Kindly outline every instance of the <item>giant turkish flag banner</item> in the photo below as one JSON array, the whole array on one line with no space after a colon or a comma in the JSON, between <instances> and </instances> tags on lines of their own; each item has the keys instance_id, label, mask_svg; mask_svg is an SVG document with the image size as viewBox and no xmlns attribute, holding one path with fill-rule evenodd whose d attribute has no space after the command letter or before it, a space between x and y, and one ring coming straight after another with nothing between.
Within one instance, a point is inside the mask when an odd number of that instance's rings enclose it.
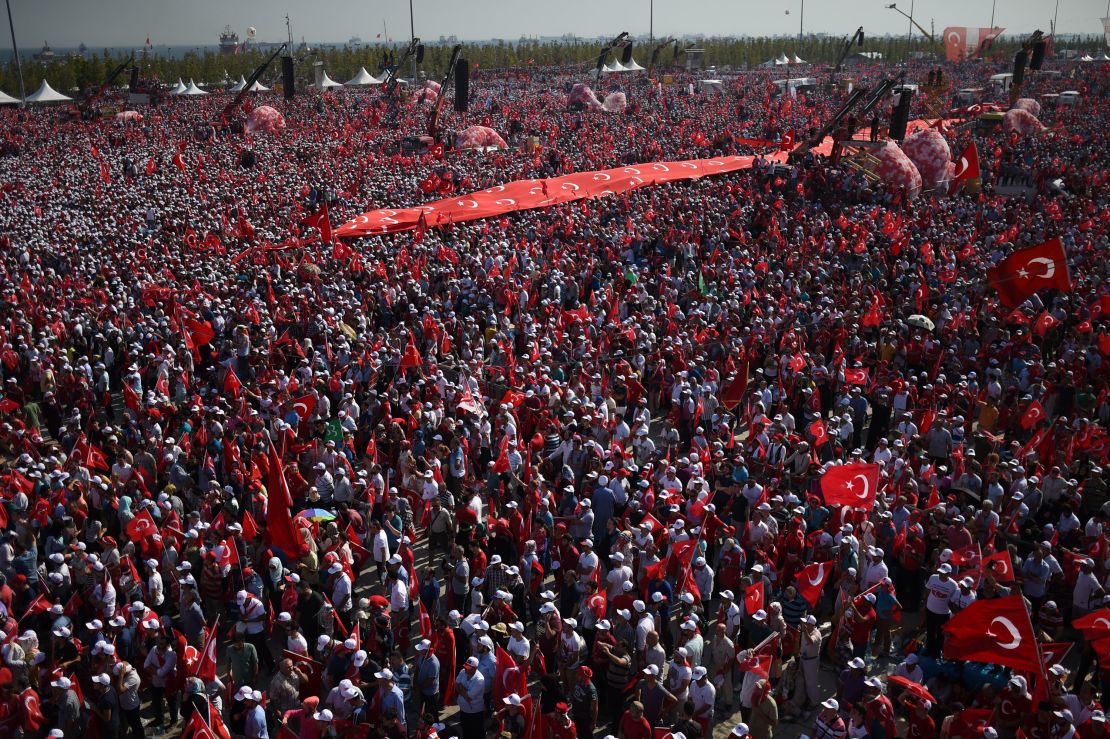
<instances>
[{"instance_id":1,"label":"giant turkish flag banner","mask_svg":"<svg viewBox=\"0 0 1110 739\"><path fill-rule=\"evenodd\" d=\"M997 664L1039 674L1044 670L1036 643L1032 624L1022 595L1017 594L1001 598L975 601L945 624L944 658Z\"/></svg>"},{"instance_id":2,"label":"giant turkish flag banner","mask_svg":"<svg viewBox=\"0 0 1110 739\"><path fill-rule=\"evenodd\" d=\"M1003 305L1010 309L1016 307L1040 290L1054 288L1065 292L1070 290L1071 284L1065 250L1059 238L1054 238L1039 245L1016 251L988 271L989 281L996 290Z\"/></svg>"},{"instance_id":3,"label":"giant turkish flag banner","mask_svg":"<svg viewBox=\"0 0 1110 739\"><path fill-rule=\"evenodd\" d=\"M835 466L828 469L820 479L820 488L826 504L843 506L865 510L871 509L875 499L879 482L879 466L875 464L859 463Z\"/></svg>"}]
</instances>

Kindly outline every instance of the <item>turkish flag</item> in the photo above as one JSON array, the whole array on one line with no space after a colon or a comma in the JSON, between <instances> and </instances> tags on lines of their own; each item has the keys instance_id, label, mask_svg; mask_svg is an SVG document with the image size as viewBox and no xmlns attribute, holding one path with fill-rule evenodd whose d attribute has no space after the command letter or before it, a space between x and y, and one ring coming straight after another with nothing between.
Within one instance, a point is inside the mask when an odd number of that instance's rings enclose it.
<instances>
[{"instance_id":1,"label":"turkish flag","mask_svg":"<svg viewBox=\"0 0 1110 739\"><path fill-rule=\"evenodd\" d=\"M304 219L299 223L317 228L320 231L322 243L333 243L333 234L327 204L325 200L319 212Z\"/></svg>"},{"instance_id":2,"label":"turkish flag","mask_svg":"<svg viewBox=\"0 0 1110 739\"><path fill-rule=\"evenodd\" d=\"M1043 338L1049 331L1059 325L1062 322L1047 311L1043 311L1038 317L1034 323L1033 330L1036 335Z\"/></svg>"},{"instance_id":3,"label":"turkish flag","mask_svg":"<svg viewBox=\"0 0 1110 739\"><path fill-rule=\"evenodd\" d=\"M808 426L808 433L814 437L814 447L819 448L829 441L826 425L822 419L817 419Z\"/></svg>"},{"instance_id":4,"label":"turkish flag","mask_svg":"<svg viewBox=\"0 0 1110 739\"><path fill-rule=\"evenodd\" d=\"M797 573L796 581L798 591L812 607L815 609L825 584L831 574L833 567L832 562L822 562L809 564Z\"/></svg>"},{"instance_id":5,"label":"turkish flag","mask_svg":"<svg viewBox=\"0 0 1110 739\"><path fill-rule=\"evenodd\" d=\"M124 382L121 387L123 399L126 406L135 413L139 413L141 402L139 396L135 391L128 383Z\"/></svg>"},{"instance_id":6,"label":"turkish flag","mask_svg":"<svg viewBox=\"0 0 1110 739\"><path fill-rule=\"evenodd\" d=\"M1081 631L1087 639L1098 638L1110 635L1110 608L1102 608L1077 619L1072 622L1074 628Z\"/></svg>"},{"instance_id":7,"label":"turkish flag","mask_svg":"<svg viewBox=\"0 0 1110 739\"><path fill-rule=\"evenodd\" d=\"M1042 659L1046 670L1057 664L1062 663L1074 645L1071 641L1064 643L1043 643L1040 648Z\"/></svg>"},{"instance_id":8,"label":"turkish flag","mask_svg":"<svg viewBox=\"0 0 1110 739\"><path fill-rule=\"evenodd\" d=\"M231 397L237 399L239 395L242 386L240 381L233 369L229 366L224 377L223 390L231 395Z\"/></svg>"},{"instance_id":9,"label":"turkish flag","mask_svg":"<svg viewBox=\"0 0 1110 739\"><path fill-rule=\"evenodd\" d=\"M218 618L207 634L204 646L194 670L190 671L190 676L197 677L206 682L213 680L216 676L217 664L217 657L216 653L218 626Z\"/></svg>"},{"instance_id":10,"label":"turkish flag","mask_svg":"<svg viewBox=\"0 0 1110 739\"><path fill-rule=\"evenodd\" d=\"M308 418L314 410L317 401L314 395L310 393L292 399L294 409L302 419Z\"/></svg>"},{"instance_id":11,"label":"turkish flag","mask_svg":"<svg viewBox=\"0 0 1110 739\"><path fill-rule=\"evenodd\" d=\"M242 534L245 541L252 542L259 533L258 527L253 517L249 511L244 511L244 514L242 524Z\"/></svg>"},{"instance_id":12,"label":"turkish flag","mask_svg":"<svg viewBox=\"0 0 1110 739\"><path fill-rule=\"evenodd\" d=\"M997 664L1039 674L1043 669L1036 644L1034 630L1022 595L1016 594L1002 598L976 601L953 617L943 627L946 634L943 651L944 658Z\"/></svg>"},{"instance_id":13,"label":"turkish flag","mask_svg":"<svg viewBox=\"0 0 1110 739\"><path fill-rule=\"evenodd\" d=\"M989 281L998 293L1001 303L1008 308L1017 307L1039 290L1053 288L1068 292L1071 286L1065 250L1059 238L1054 238L1039 245L1015 252L988 271Z\"/></svg>"},{"instance_id":14,"label":"turkish flag","mask_svg":"<svg viewBox=\"0 0 1110 739\"><path fill-rule=\"evenodd\" d=\"M1037 401L1033 399L1019 421L1022 428L1028 430L1034 427L1041 421L1047 417L1042 405Z\"/></svg>"},{"instance_id":15,"label":"turkish flag","mask_svg":"<svg viewBox=\"0 0 1110 739\"><path fill-rule=\"evenodd\" d=\"M527 696L527 689L526 678L521 668L517 666L511 655L499 645L495 647L496 667L496 675L493 690L493 699L494 705L502 705L502 699L515 692L518 696Z\"/></svg>"},{"instance_id":16,"label":"turkish flag","mask_svg":"<svg viewBox=\"0 0 1110 739\"><path fill-rule=\"evenodd\" d=\"M844 370L845 383L852 385L866 386L869 380L868 371L863 368L848 368Z\"/></svg>"},{"instance_id":17,"label":"turkish flag","mask_svg":"<svg viewBox=\"0 0 1110 739\"><path fill-rule=\"evenodd\" d=\"M746 614L752 614L764 608L764 582L761 577L759 580L750 586L746 587L744 596L745 610Z\"/></svg>"},{"instance_id":18,"label":"turkish flag","mask_svg":"<svg viewBox=\"0 0 1110 739\"><path fill-rule=\"evenodd\" d=\"M214 337L215 333L213 328L208 321L200 321L193 319L187 318L182 321L184 327L188 332L194 346L199 347L209 344Z\"/></svg>"},{"instance_id":19,"label":"turkish flag","mask_svg":"<svg viewBox=\"0 0 1110 739\"><path fill-rule=\"evenodd\" d=\"M292 557L298 558L307 552L303 539L294 528L289 510L292 503L281 460L272 442L269 446L269 471L267 489L270 494L267 510L267 529L271 541Z\"/></svg>"},{"instance_id":20,"label":"turkish flag","mask_svg":"<svg viewBox=\"0 0 1110 739\"><path fill-rule=\"evenodd\" d=\"M989 569L993 573L996 580L1001 583L1007 583L1014 582L1014 572L1012 562L1008 550L1004 549L996 553L983 558L981 565L982 572L986 572Z\"/></svg>"},{"instance_id":21,"label":"turkish flag","mask_svg":"<svg viewBox=\"0 0 1110 739\"><path fill-rule=\"evenodd\" d=\"M426 639L430 639L432 635L432 629L431 620L423 601L418 598L418 605L419 627L421 636Z\"/></svg>"},{"instance_id":22,"label":"turkish flag","mask_svg":"<svg viewBox=\"0 0 1110 739\"><path fill-rule=\"evenodd\" d=\"M82 434L73 449L71 456L76 459L81 460L85 467L91 469L98 469L107 472L110 468L107 462L106 455L94 445L89 442L86 437ZM28 487L19 484L19 488L26 493L30 493L34 486Z\"/></svg>"},{"instance_id":23,"label":"turkish flag","mask_svg":"<svg viewBox=\"0 0 1110 739\"><path fill-rule=\"evenodd\" d=\"M748 381L748 365L745 360L738 368L735 377L723 388L720 399L723 406L727 409L732 410L742 401L745 393Z\"/></svg>"},{"instance_id":24,"label":"turkish flag","mask_svg":"<svg viewBox=\"0 0 1110 739\"><path fill-rule=\"evenodd\" d=\"M133 542L138 543L158 533L158 527L148 510L142 510L131 519L127 524L126 529Z\"/></svg>"},{"instance_id":25,"label":"turkish flag","mask_svg":"<svg viewBox=\"0 0 1110 739\"><path fill-rule=\"evenodd\" d=\"M879 466L875 464L857 463L830 467L820 479L820 488L826 504L845 506L870 511L876 497L879 480Z\"/></svg>"},{"instance_id":26,"label":"turkish flag","mask_svg":"<svg viewBox=\"0 0 1110 739\"><path fill-rule=\"evenodd\" d=\"M956 185L966 182L969 186L981 181L981 174L977 149L973 140L965 149L961 155L960 161L956 163L956 169L951 183L954 189Z\"/></svg>"},{"instance_id":27,"label":"turkish flag","mask_svg":"<svg viewBox=\"0 0 1110 739\"><path fill-rule=\"evenodd\" d=\"M416 345L414 336L410 332L410 339L398 366L398 373L404 373L409 367L419 367L422 362L420 353Z\"/></svg>"}]
</instances>

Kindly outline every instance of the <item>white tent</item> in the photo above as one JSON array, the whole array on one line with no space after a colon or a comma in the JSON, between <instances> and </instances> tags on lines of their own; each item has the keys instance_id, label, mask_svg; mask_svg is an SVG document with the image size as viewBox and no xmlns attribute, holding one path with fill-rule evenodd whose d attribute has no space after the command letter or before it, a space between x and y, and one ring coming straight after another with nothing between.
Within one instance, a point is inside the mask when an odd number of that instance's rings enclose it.
<instances>
[{"instance_id":1,"label":"white tent","mask_svg":"<svg viewBox=\"0 0 1110 739\"><path fill-rule=\"evenodd\" d=\"M208 95L208 93L198 87L192 79L184 91L180 94L189 96Z\"/></svg>"},{"instance_id":2,"label":"white tent","mask_svg":"<svg viewBox=\"0 0 1110 739\"><path fill-rule=\"evenodd\" d=\"M228 89L229 92L239 92L246 87L246 82L245 78L241 74L239 81L229 88Z\"/></svg>"},{"instance_id":3,"label":"white tent","mask_svg":"<svg viewBox=\"0 0 1110 739\"><path fill-rule=\"evenodd\" d=\"M17 104L20 102L17 98L12 97L8 95L2 91L0 91L0 105L4 105Z\"/></svg>"},{"instance_id":4,"label":"white tent","mask_svg":"<svg viewBox=\"0 0 1110 739\"><path fill-rule=\"evenodd\" d=\"M247 90L253 93L267 91L271 89L261 84L261 82L256 80L252 86Z\"/></svg>"},{"instance_id":5,"label":"white tent","mask_svg":"<svg viewBox=\"0 0 1110 739\"><path fill-rule=\"evenodd\" d=\"M367 72L364 67L360 67L359 71L352 79L345 83L346 86L362 86L382 84L382 81L377 79Z\"/></svg>"},{"instance_id":6,"label":"white tent","mask_svg":"<svg viewBox=\"0 0 1110 739\"><path fill-rule=\"evenodd\" d=\"M1078 59L1078 61L1083 62L1089 62L1096 61L1088 54L1084 54L1083 56Z\"/></svg>"},{"instance_id":7,"label":"white tent","mask_svg":"<svg viewBox=\"0 0 1110 739\"><path fill-rule=\"evenodd\" d=\"M602 71L604 73L622 73L628 71L618 60L613 60L612 62L603 66Z\"/></svg>"},{"instance_id":8,"label":"white tent","mask_svg":"<svg viewBox=\"0 0 1110 739\"><path fill-rule=\"evenodd\" d=\"M330 78L330 76L324 71L322 81L320 86L325 89L330 88L342 87L343 85Z\"/></svg>"},{"instance_id":9,"label":"white tent","mask_svg":"<svg viewBox=\"0 0 1110 739\"><path fill-rule=\"evenodd\" d=\"M179 95L185 92L186 88L180 77L176 84L168 93L170 95Z\"/></svg>"},{"instance_id":10,"label":"white tent","mask_svg":"<svg viewBox=\"0 0 1110 739\"><path fill-rule=\"evenodd\" d=\"M38 89L26 98L26 102L31 103L68 101L72 99L58 92L51 87L48 82L44 79Z\"/></svg>"},{"instance_id":11,"label":"white tent","mask_svg":"<svg viewBox=\"0 0 1110 739\"><path fill-rule=\"evenodd\" d=\"M796 54L792 56L791 61L792 64L808 64L808 62L802 59Z\"/></svg>"},{"instance_id":12,"label":"white tent","mask_svg":"<svg viewBox=\"0 0 1110 739\"><path fill-rule=\"evenodd\" d=\"M789 58L782 52L775 60L775 65L785 65L790 63Z\"/></svg>"},{"instance_id":13,"label":"white tent","mask_svg":"<svg viewBox=\"0 0 1110 739\"><path fill-rule=\"evenodd\" d=\"M627 71L643 71L646 69L641 66L633 59L631 59L629 64L624 65Z\"/></svg>"}]
</instances>

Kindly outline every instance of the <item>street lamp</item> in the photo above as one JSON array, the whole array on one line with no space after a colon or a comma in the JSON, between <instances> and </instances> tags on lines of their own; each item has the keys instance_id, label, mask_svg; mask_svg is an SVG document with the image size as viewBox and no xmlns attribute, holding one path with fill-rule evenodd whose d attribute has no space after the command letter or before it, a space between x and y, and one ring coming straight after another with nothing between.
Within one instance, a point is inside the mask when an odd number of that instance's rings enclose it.
<instances>
[{"instance_id":1,"label":"street lamp","mask_svg":"<svg viewBox=\"0 0 1110 739\"><path fill-rule=\"evenodd\" d=\"M410 37L414 44L416 39L414 25L413 0L409 0L410 20ZM412 61L412 84L415 86L417 82L417 61L414 53Z\"/></svg>"},{"instance_id":2,"label":"street lamp","mask_svg":"<svg viewBox=\"0 0 1110 739\"><path fill-rule=\"evenodd\" d=\"M17 47L10 5L10 0L6 0L7 11L11 36L14 57L19 81L20 101L20 106L23 107L26 103L26 97L23 78L21 68L20 56Z\"/></svg>"},{"instance_id":3,"label":"street lamp","mask_svg":"<svg viewBox=\"0 0 1110 739\"><path fill-rule=\"evenodd\" d=\"M804 0L801 0L800 4L799 27L799 41L803 38L804 11Z\"/></svg>"},{"instance_id":4,"label":"street lamp","mask_svg":"<svg viewBox=\"0 0 1110 739\"><path fill-rule=\"evenodd\" d=\"M918 23L912 18L912 2L911 5L911 15L908 15L896 6L896 3L892 3L884 7L894 10L910 21L911 29L915 27L926 37L931 41L934 40L933 35L927 31Z\"/></svg>"}]
</instances>

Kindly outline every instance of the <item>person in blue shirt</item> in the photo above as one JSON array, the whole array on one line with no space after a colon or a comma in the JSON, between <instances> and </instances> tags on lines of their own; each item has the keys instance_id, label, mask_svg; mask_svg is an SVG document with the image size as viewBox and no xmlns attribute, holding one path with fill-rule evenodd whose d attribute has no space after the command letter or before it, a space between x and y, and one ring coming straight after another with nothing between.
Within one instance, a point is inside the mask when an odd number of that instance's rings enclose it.
<instances>
[{"instance_id":1,"label":"person in blue shirt","mask_svg":"<svg viewBox=\"0 0 1110 739\"><path fill-rule=\"evenodd\" d=\"M402 724L406 722L405 711L405 704L403 694L400 688L395 684L393 671L384 669L374 674L379 686L379 703L382 715L385 715L388 710L393 710Z\"/></svg>"},{"instance_id":2,"label":"person in blue shirt","mask_svg":"<svg viewBox=\"0 0 1110 739\"><path fill-rule=\"evenodd\" d=\"M496 660L493 650L494 645L491 639L487 636L480 638L478 646L478 658L479 660L478 671L485 679L485 684L486 704L488 709L489 705L497 669Z\"/></svg>"}]
</instances>

